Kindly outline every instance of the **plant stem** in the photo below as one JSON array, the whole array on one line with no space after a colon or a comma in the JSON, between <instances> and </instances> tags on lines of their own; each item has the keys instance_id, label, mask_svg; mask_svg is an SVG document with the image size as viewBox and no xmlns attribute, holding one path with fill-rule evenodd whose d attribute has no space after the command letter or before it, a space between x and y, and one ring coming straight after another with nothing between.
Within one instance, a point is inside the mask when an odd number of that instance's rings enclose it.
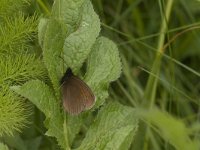
<instances>
[{"instance_id":1,"label":"plant stem","mask_svg":"<svg viewBox=\"0 0 200 150\"><path fill-rule=\"evenodd\" d=\"M42 0L37 0L37 1L41 8L45 11L47 15L50 15L50 11L49 10L43 2Z\"/></svg>"},{"instance_id":2,"label":"plant stem","mask_svg":"<svg viewBox=\"0 0 200 150\"><path fill-rule=\"evenodd\" d=\"M168 0L167 3L165 14L163 17L162 23L161 25L160 34L158 42L156 57L154 62L152 68L151 72L157 76L159 75L160 71L161 60L163 52L164 52L162 47L163 47L165 39L165 34L167 30L167 22L169 21L171 9L172 8L173 0ZM148 108L152 108L153 105L155 101L155 97L156 93L158 79L150 75L148 80L144 95L144 105Z\"/></svg>"}]
</instances>

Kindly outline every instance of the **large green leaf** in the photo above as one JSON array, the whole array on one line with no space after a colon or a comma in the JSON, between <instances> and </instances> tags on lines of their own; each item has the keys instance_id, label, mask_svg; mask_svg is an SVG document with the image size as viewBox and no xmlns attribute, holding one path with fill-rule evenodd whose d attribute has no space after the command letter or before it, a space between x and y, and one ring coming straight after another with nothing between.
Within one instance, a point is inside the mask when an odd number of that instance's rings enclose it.
<instances>
[{"instance_id":1,"label":"large green leaf","mask_svg":"<svg viewBox=\"0 0 200 150\"><path fill-rule=\"evenodd\" d=\"M55 0L53 5L50 19L54 19L58 21L63 23L63 27L64 25L67 29L68 34L69 34L75 30L78 26L80 23L82 11L82 6L85 0L74 1L70 0ZM38 38L40 46L43 47L43 43L49 19L41 17L39 22L38 29Z\"/></svg>"},{"instance_id":2,"label":"large green leaf","mask_svg":"<svg viewBox=\"0 0 200 150\"><path fill-rule=\"evenodd\" d=\"M33 104L37 106L38 109L42 111L45 115L46 116L45 125L47 128L48 129L46 133L48 136L52 136L56 137L59 144L61 146L64 148L65 148L69 145L68 144L66 141L64 133L63 125L64 119L63 121L63 116L60 112L60 108L59 104L56 100L53 90L49 88L46 84L41 81L37 80L33 80L26 83L22 86L21 87L19 86L12 87L13 90L19 94L29 99Z\"/></svg>"},{"instance_id":3,"label":"large green leaf","mask_svg":"<svg viewBox=\"0 0 200 150\"><path fill-rule=\"evenodd\" d=\"M64 71L63 65L63 61L60 57L61 54L64 41L64 37L66 36L66 28L62 22L58 20L53 19L49 19L51 20L48 20L47 28L45 33L43 51L43 58L49 74L49 76L52 82L57 96L59 97L59 81Z\"/></svg>"},{"instance_id":4,"label":"large green leaf","mask_svg":"<svg viewBox=\"0 0 200 150\"><path fill-rule=\"evenodd\" d=\"M67 65L67 67L71 67L75 72L78 71L87 57L91 50L91 48L96 39L96 38L99 34L100 30L100 21L98 17L94 11L92 5L90 1L86 1L83 6L83 10L82 17L80 24L77 30L69 35L65 40L64 47L64 59Z\"/></svg>"},{"instance_id":5,"label":"large green leaf","mask_svg":"<svg viewBox=\"0 0 200 150\"><path fill-rule=\"evenodd\" d=\"M86 0L55 0L52 9L52 17L58 19L64 23L67 27L68 29L68 33L70 33L74 31L76 29L80 22L82 14L82 6Z\"/></svg>"},{"instance_id":6,"label":"large green leaf","mask_svg":"<svg viewBox=\"0 0 200 150\"><path fill-rule=\"evenodd\" d=\"M112 81L116 80L120 75L121 71L121 63L117 46L110 40L104 37L99 37L96 41L92 48L92 51L88 59L88 67L85 80L88 83L95 93L96 99L96 106L98 106L102 104L108 95L107 90L108 92L108 84Z\"/></svg>"},{"instance_id":7,"label":"large green leaf","mask_svg":"<svg viewBox=\"0 0 200 150\"><path fill-rule=\"evenodd\" d=\"M122 105L118 103L110 103L103 108L98 115L96 119L89 129L84 140L83 139L81 146L76 150L107 150L111 149L118 150L123 150L128 149L130 145L134 135L137 129L138 120L137 119L133 114L134 114L134 109Z\"/></svg>"}]
</instances>

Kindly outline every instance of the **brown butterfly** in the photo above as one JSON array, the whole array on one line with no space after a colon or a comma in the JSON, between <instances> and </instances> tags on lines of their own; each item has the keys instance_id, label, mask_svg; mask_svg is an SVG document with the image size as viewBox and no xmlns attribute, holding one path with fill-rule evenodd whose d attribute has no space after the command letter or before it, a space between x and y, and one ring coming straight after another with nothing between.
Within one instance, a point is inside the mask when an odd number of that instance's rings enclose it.
<instances>
[{"instance_id":1,"label":"brown butterfly","mask_svg":"<svg viewBox=\"0 0 200 150\"><path fill-rule=\"evenodd\" d=\"M69 68L64 75L61 80L61 88L63 99L63 104L65 111L66 111L73 115L76 115L87 109L91 108L93 105L95 101L95 97L92 91L86 83L73 74L71 69Z\"/></svg>"}]
</instances>

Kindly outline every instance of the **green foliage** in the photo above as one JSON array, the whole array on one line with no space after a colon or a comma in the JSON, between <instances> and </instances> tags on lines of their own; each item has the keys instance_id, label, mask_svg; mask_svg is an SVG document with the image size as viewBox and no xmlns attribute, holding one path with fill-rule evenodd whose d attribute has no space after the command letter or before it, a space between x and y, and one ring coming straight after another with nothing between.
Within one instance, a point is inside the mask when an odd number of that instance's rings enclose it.
<instances>
[{"instance_id":1,"label":"green foliage","mask_svg":"<svg viewBox=\"0 0 200 150\"><path fill-rule=\"evenodd\" d=\"M108 95L108 86L110 81L114 81L115 80L120 76L121 70L121 63L116 45L110 40L104 37L99 37L96 41L92 48L92 51L88 59L88 65L87 72L85 76L85 79L87 82L91 87L95 93L95 94L97 101L95 105L98 107L104 103L105 99Z\"/></svg>"},{"instance_id":2,"label":"green foliage","mask_svg":"<svg viewBox=\"0 0 200 150\"><path fill-rule=\"evenodd\" d=\"M36 16L25 18L23 13L17 13L19 14L14 14L14 16L10 17L6 17L1 25L0 30L0 44L1 42L0 49L0 53L1 55L5 55L16 54L21 53L31 47L29 42L32 40L33 40L34 34L36 30L37 25Z\"/></svg>"},{"instance_id":3,"label":"green foliage","mask_svg":"<svg viewBox=\"0 0 200 150\"><path fill-rule=\"evenodd\" d=\"M30 0L18 0L12 1L14 0L0 0L0 5L1 3L0 8L0 18L5 18L6 20L6 17L11 16L23 8L23 6L27 4Z\"/></svg>"},{"instance_id":4,"label":"green foliage","mask_svg":"<svg viewBox=\"0 0 200 150\"><path fill-rule=\"evenodd\" d=\"M2 87L5 85L12 85L13 83L18 84L22 84L27 81L31 79L34 79L39 78L44 79L45 77L45 72L44 74L45 69L43 65L41 65L41 60L37 59L35 55L27 54L20 54L16 55L8 55L4 57L0 56L1 61L0 62L1 73L0 82L0 87Z\"/></svg>"},{"instance_id":5,"label":"green foliage","mask_svg":"<svg viewBox=\"0 0 200 150\"><path fill-rule=\"evenodd\" d=\"M63 116L60 112L60 109L59 104L55 97L53 93L54 93L52 89L49 88L46 84L41 81L37 80L33 80L26 83L20 88L21 87L12 87L12 89L16 91L18 93L27 98L39 109L44 113L46 117L45 124L48 129L48 130L46 133L46 135L50 136L54 136L57 138L59 145L60 145L64 148L66 148L68 143L66 143L65 138L63 132L63 127L64 123L63 120ZM28 90L31 89L33 90Z\"/></svg>"},{"instance_id":6,"label":"green foliage","mask_svg":"<svg viewBox=\"0 0 200 150\"><path fill-rule=\"evenodd\" d=\"M0 123L1 121L0 128L0 136L5 135L13 135L13 132L15 131L19 131L25 126L23 125L27 123L27 117L30 112L31 111L28 111L27 107L23 100L15 94L14 93L7 90L1 90L0 95L0 110L1 114L0 115Z\"/></svg>"},{"instance_id":7,"label":"green foliage","mask_svg":"<svg viewBox=\"0 0 200 150\"><path fill-rule=\"evenodd\" d=\"M167 141L173 145L178 150L187 150L191 149L194 150L198 150L200 146L200 142L196 140L192 140L189 136L188 134L189 128L186 127L183 121L175 118L165 112L163 112L156 108L154 108L148 111L142 110L137 110L138 115L146 120L150 123L151 123L158 128L160 133L165 139ZM182 143L187 143L186 145Z\"/></svg>"},{"instance_id":8,"label":"green foliage","mask_svg":"<svg viewBox=\"0 0 200 150\"><path fill-rule=\"evenodd\" d=\"M129 0L125 1L118 0L117 2L108 2L98 1L96 7L99 10L105 20L103 24L105 30L104 34L110 34L117 42L123 56L123 75L112 90L112 97L125 104L145 109L145 117L139 116L142 120L139 125L139 129L130 150L149 150L153 149L157 150L192 149L199 149L199 130L191 132L190 126L199 121L199 83L198 85L200 71L198 66L199 58L199 31L198 13L194 11L199 7L200 3L193 1L189 2L185 0L177 1L170 0L166 1L149 2ZM161 111L151 110L155 105L161 109ZM115 16L114 20L107 16ZM109 30L116 33L114 34L110 33ZM103 7L104 11L100 11ZM183 14L185 11L187 15ZM104 9L105 7L109 9Z\"/></svg>"},{"instance_id":9,"label":"green foliage","mask_svg":"<svg viewBox=\"0 0 200 150\"><path fill-rule=\"evenodd\" d=\"M62 71L61 68L63 68L63 63L61 58L60 57L61 52L62 50L64 39L66 32L66 27L62 25L64 24L58 20L53 19L49 19L48 22L44 38L43 52L44 62L48 71L49 75L57 95L60 95L58 94L59 86L59 81L62 75Z\"/></svg>"},{"instance_id":10,"label":"green foliage","mask_svg":"<svg viewBox=\"0 0 200 150\"><path fill-rule=\"evenodd\" d=\"M11 89L19 94L29 99L37 108L43 112L46 118L44 123L47 130L46 135L56 137L59 145L64 149L70 149L72 143L80 129L84 125L83 118L89 117L89 114L81 115L77 117L67 116L60 109L60 103L61 99L60 92L60 84L59 82L65 70L69 67L77 74L79 73L82 66L86 59L88 58L88 68L85 76L85 80L91 87L95 94L97 103L95 108L97 108L103 104L108 96L108 87L110 82L116 80L119 76L121 72L121 63L116 45L109 39L101 37L96 40L100 31L100 22L98 17L94 11L90 1L72 2L66 5L64 0L56 0L52 8L52 14L50 18L41 18L38 28L39 33L38 34L39 43L43 51L43 59L53 86L45 84L43 81L35 80L30 81L21 86L15 86ZM115 148L120 149L120 145L130 146L132 139L132 134L135 129L137 122L134 122L135 118L133 116L133 120L128 120L126 124L120 130L126 132L121 140L121 143ZM116 105L116 110L122 111L121 113L128 113L119 118L119 122L129 115L132 111L123 111L126 108L119 105ZM117 137L120 131L116 135L113 131L110 136L114 136ZM79 14L81 16L73 18L73 16ZM108 120L108 124L112 124L112 120ZM113 143L114 141L109 143L109 145ZM132 122L134 125L130 126Z\"/></svg>"},{"instance_id":11,"label":"green foliage","mask_svg":"<svg viewBox=\"0 0 200 150\"><path fill-rule=\"evenodd\" d=\"M137 121L136 116L132 115L134 114L134 110L131 108L123 106L117 103L110 103L107 105L103 107L105 108L102 108L94 122L90 127L81 145L77 150L92 150L106 149L104 150L110 149L121 150L128 149L130 146L131 141L132 143L132 138L134 135L137 129Z\"/></svg>"},{"instance_id":12,"label":"green foliage","mask_svg":"<svg viewBox=\"0 0 200 150\"><path fill-rule=\"evenodd\" d=\"M3 136L0 140L10 148L18 150L57 149L97 149L164 150L187 149L196 150L200 148L199 97L200 86L199 82L200 72L199 63L200 59L199 42L199 1L190 1L184 0L176 1L170 0L166 1L118 0L113 1L93 0L93 7L89 0L40 0L34 1L19 0L13 1L0 0L0 40L1 44L0 49L0 91L1 95L0 106L7 116L0 115L4 120L1 131ZM68 67L71 67L74 73L87 83L94 93L96 98L96 102L93 108L84 112L77 116L72 116L65 113L61 105L60 85L59 81ZM13 90L30 100L37 108L33 108L34 112L30 119L32 123L21 135L14 132L22 129L26 120L24 114L30 114L23 99L9 90L9 86L13 86ZM17 106L12 117L18 114L19 122L13 123L16 125L22 123L15 129L9 124L5 126L11 113L11 106ZM38 27L38 35L39 45L34 38L36 32L37 18L33 11L47 13L41 15ZM25 10L31 14L22 13L24 5L31 2L31 9ZM110 39L114 40L118 45L114 44ZM118 80L110 86L110 82L114 81ZM103 27L100 33L100 23ZM23 107L20 112L18 106ZM14 135L15 136L5 136L5 134ZM35 54L34 49L40 53ZM139 125L136 118L140 119ZM123 105L135 107L135 109ZM43 49L38 51L39 46ZM120 58L123 64L122 69ZM48 74L48 81L45 74ZM118 47L120 51L120 57L119 56ZM122 105L114 101L119 101Z\"/></svg>"},{"instance_id":13,"label":"green foliage","mask_svg":"<svg viewBox=\"0 0 200 150\"><path fill-rule=\"evenodd\" d=\"M46 18L40 18L40 20L38 26L38 41L41 47L43 47L43 43L46 30L47 22L48 24L48 19Z\"/></svg>"},{"instance_id":14,"label":"green foliage","mask_svg":"<svg viewBox=\"0 0 200 150\"><path fill-rule=\"evenodd\" d=\"M3 150L9 150L7 146L2 143L0 143L0 149Z\"/></svg>"},{"instance_id":15,"label":"green foliage","mask_svg":"<svg viewBox=\"0 0 200 150\"><path fill-rule=\"evenodd\" d=\"M91 1L86 1L83 5L82 18L80 23L76 31L69 35L65 40L63 49L64 59L67 65L69 65L65 67L71 67L75 72L80 69L80 68L87 57L91 50L91 48L95 41L97 36L98 36L100 29L100 22L98 17L94 11L90 2Z\"/></svg>"},{"instance_id":16,"label":"green foliage","mask_svg":"<svg viewBox=\"0 0 200 150\"><path fill-rule=\"evenodd\" d=\"M13 135L16 131L20 131L24 128L27 123L27 119L30 114L30 109L29 104L25 102L24 98L18 96L9 89L9 86L16 85L21 85L30 79L34 79L39 78L45 80L45 69L40 59L36 57L35 53L30 50L34 47L30 42L32 42L35 35L36 31L37 20L35 14L31 17L25 17L24 13L15 10L23 7L26 1L9 1L1 0L0 13L0 44L1 42L0 49L0 108L1 112L0 117L0 136Z\"/></svg>"},{"instance_id":17,"label":"green foliage","mask_svg":"<svg viewBox=\"0 0 200 150\"><path fill-rule=\"evenodd\" d=\"M10 136L6 135L7 136L2 136L4 137L0 139L3 141L4 141L4 143L10 147L10 148L18 150L26 150L27 148L26 144L25 146L25 140L24 142L18 133L13 134L15 135ZM34 147L37 145L32 145L32 147Z\"/></svg>"},{"instance_id":18,"label":"green foliage","mask_svg":"<svg viewBox=\"0 0 200 150\"><path fill-rule=\"evenodd\" d=\"M67 26L68 32L69 33L75 32L80 25L80 21L82 20L83 15L82 15L84 7L83 4L84 6L85 1L89 1L87 0L81 0L77 1L67 0L62 0L60 1L56 0L52 8L52 17L55 18L56 18L61 21ZM94 12L90 10L91 12L89 13L94 13ZM87 15L89 14L84 14Z\"/></svg>"}]
</instances>

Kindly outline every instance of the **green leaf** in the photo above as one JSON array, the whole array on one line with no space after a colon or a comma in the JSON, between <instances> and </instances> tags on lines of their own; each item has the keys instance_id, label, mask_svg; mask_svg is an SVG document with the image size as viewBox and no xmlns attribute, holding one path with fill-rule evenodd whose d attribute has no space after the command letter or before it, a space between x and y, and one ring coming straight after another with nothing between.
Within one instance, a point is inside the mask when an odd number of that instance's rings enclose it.
<instances>
[{"instance_id":1,"label":"green leaf","mask_svg":"<svg viewBox=\"0 0 200 150\"><path fill-rule=\"evenodd\" d=\"M42 136L40 136L33 138L29 139L28 138L25 142L27 146L27 149L30 150L38 150L40 147L40 145L42 141Z\"/></svg>"},{"instance_id":2,"label":"green leaf","mask_svg":"<svg viewBox=\"0 0 200 150\"><path fill-rule=\"evenodd\" d=\"M63 133L63 117L60 111L59 103L57 102L55 97L53 93L54 93L52 89L51 89L44 83L38 80L34 80L26 83L22 86L21 87L17 86L11 88L14 90L19 94L29 99L33 104L37 106L38 109L42 111L45 115L46 116L45 125L48 130L46 133L46 135L56 137L59 144L61 146L64 148L66 148L68 144L65 140L65 137Z\"/></svg>"},{"instance_id":3,"label":"green leaf","mask_svg":"<svg viewBox=\"0 0 200 150\"><path fill-rule=\"evenodd\" d=\"M49 20L45 18L41 18L38 25L38 40L41 47L43 48L43 44L46 31L48 21Z\"/></svg>"},{"instance_id":4,"label":"green leaf","mask_svg":"<svg viewBox=\"0 0 200 150\"><path fill-rule=\"evenodd\" d=\"M94 11L92 5L90 1L86 1L83 6L82 18L79 26L77 30L69 35L65 40L64 47L64 59L68 67L72 68L73 71L76 72L78 71L87 57L91 50L91 48L95 41L97 36L99 35L100 29L100 21L98 17Z\"/></svg>"},{"instance_id":5,"label":"green leaf","mask_svg":"<svg viewBox=\"0 0 200 150\"><path fill-rule=\"evenodd\" d=\"M82 7L83 3L87 0L80 0L76 1L72 0L55 0L52 10L52 17L60 20L66 25L68 29L68 33L70 33L74 31L78 26L80 22L81 18L82 11Z\"/></svg>"},{"instance_id":6,"label":"green leaf","mask_svg":"<svg viewBox=\"0 0 200 150\"><path fill-rule=\"evenodd\" d=\"M2 137L2 141L3 141L9 146L16 150L27 150L27 148L26 144L22 138L21 136L20 138L20 134L16 133L12 136L4 136Z\"/></svg>"},{"instance_id":7,"label":"green leaf","mask_svg":"<svg viewBox=\"0 0 200 150\"><path fill-rule=\"evenodd\" d=\"M67 119L67 123L68 133L69 137L68 135L70 145L71 145L75 137L78 133L80 130L81 126L83 122L82 120L82 116L74 116L68 115Z\"/></svg>"},{"instance_id":8,"label":"green leaf","mask_svg":"<svg viewBox=\"0 0 200 150\"><path fill-rule=\"evenodd\" d=\"M54 19L58 21L63 23L63 25L67 28L68 32L68 34L74 31L78 26L80 22L82 11L82 6L85 0L74 1L68 0L55 0L55 1L53 5L51 15L52 13L51 19ZM38 27L38 35L39 43L43 48L43 43L46 30L48 23L48 19L46 18L41 18Z\"/></svg>"},{"instance_id":9,"label":"green leaf","mask_svg":"<svg viewBox=\"0 0 200 150\"><path fill-rule=\"evenodd\" d=\"M66 36L66 28L63 23L58 20L52 19L51 18L48 22L48 23L44 40L43 52L43 56L45 64L47 68L49 75L50 78L53 84L56 94L57 97L59 97L59 92L58 94L59 88L59 80L60 80L62 75L63 75L64 70L63 65L63 61L60 57L60 53L61 54L64 41L64 37Z\"/></svg>"},{"instance_id":10,"label":"green leaf","mask_svg":"<svg viewBox=\"0 0 200 150\"><path fill-rule=\"evenodd\" d=\"M99 37L96 41L92 48L92 51L88 59L88 66L85 80L90 86L93 90L95 94L97 100L96 101L96 106L102 105L105 99L108 95L107 90L108 92L108 86L110 82L115 80L120 76L121 70L121 63L117 46L110 40L104 37Z\"/></svg>"},{"instance_id":11,"label":"green leaf","mask_svg":"<svg viewBox=\"0 0 200 150\"><path fill-rule=\"evenodd\" d=\"M134 110L132 108L124 106L118 103L110 103L103 108L98 115L96 119L89 129L84 140L83 139L81 146L76 150L97 150L102 149L106 150L108 149L121 150L128 149L131 143L133 137L137 129L138 120L136 118L133 114L134 114Z\"/></svg>"},{"instance_id":12,"label":"green leaf","mask_svg":"<svg viewBox=\"0 0 200 150\"><path fill-rule=\"evenodd\" d=\"M63 47L66 36L70 33L72 28L77 28L77 25L83 26L80 22L80 17L82 13L82 7L84 0L78 1L60 0L56 0L53 6L52 11L52 15L50 19L46 19L44 18L40 19L40 22L38 28L39 32L38 33L39 42L43 50L44 61L48 71L49 75L54 87L56 94L57 97L60 97L58 92L59 88L59 81L66 69L66 66L64 66L63 58L61 58L61 53L63 53ZM69 43L72 44L74 43Z\"/></svg>"}]
</instances>

